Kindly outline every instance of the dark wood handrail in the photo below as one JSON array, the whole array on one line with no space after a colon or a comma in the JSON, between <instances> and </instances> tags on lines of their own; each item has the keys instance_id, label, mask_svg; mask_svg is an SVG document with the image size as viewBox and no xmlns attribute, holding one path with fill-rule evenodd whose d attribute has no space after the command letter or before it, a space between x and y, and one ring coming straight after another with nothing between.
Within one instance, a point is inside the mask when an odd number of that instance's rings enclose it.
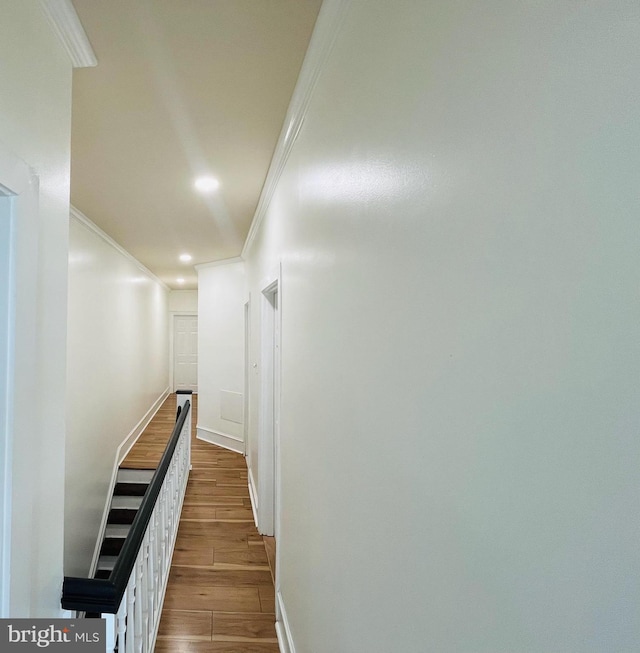
<instances>
[{"instance_id":1,"label":"dark wood handrail","mask_svg":"<svg viewBox=\"0 0 640 653\"><path fill-rule=\"evenodd\" d=\"M138 555L149 522L154 509L190 408L190 401L186 401L183 408L178 415L176 423L164 453L148 487L111 574L108 579L97 579L72 577L64 576L62 595L62 605L63 609L99 613L117 613Z\"/></svg>"}]
</instances>

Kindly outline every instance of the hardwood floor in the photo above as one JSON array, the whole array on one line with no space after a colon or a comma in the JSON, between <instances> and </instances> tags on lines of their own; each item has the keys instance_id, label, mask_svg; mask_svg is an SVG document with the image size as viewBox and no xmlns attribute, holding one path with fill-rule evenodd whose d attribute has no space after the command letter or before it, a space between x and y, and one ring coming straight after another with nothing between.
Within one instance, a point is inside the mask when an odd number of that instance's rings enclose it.
<instances>
[{"instance_id":1,"label":"hardwood floor","mask_svg":"<svg viewBox=\"0 0 640 653\"><path fill-rule=\"evenodd\" d=\"M247 486L247 470L243 456L195 439L195 428L197 413L197 396L193 396L192 469L189 477L155 651L161 653L267 653L279 651L275 630L275 610L274 587L264 542L255 528ZM156 467L175 422L176 398L171 394L124 461L123 466L148 469Z\"/></svg>"}]
</instances>

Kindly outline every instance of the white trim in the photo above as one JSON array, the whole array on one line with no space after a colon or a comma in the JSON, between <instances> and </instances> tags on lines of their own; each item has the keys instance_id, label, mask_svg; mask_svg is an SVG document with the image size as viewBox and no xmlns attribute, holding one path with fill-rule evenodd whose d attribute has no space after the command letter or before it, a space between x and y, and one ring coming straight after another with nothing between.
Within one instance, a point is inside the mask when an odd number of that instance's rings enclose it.
<instances>
[{"instance_id":1,"label":"white trim","mask_svg":"<svg viewBox=\"0 0 640 653\"><path fill-rule=\"evenodd\" d=\"M94 577L104 536L119 467L164 402L170 394L170 388L167 387L119 446L116 451L115 460L106 500L105 506L90 568L89 577Z\"/></svg>"},{"instance_id":2,"label":"white trim","mask_svg":"<svg viewBox=\"0 0 640 653\"><path fill-rule=\"evenodd\" d=\"M258 515L259 515L258 508L258 500L257 487L253 476L253 472L251 468L248 468L248 485L249 493L253 515L255 524L257 529L259 530Z\"/></svg>"},{"instance_id":3,"label":"white trim","mask_svg":"<svg viewBox=\"0 0 640 653\"><path fill-rule=\"evenodd\" d=\"M228 434L221 433L212 429L198 425L196 426L196 438L203 441L207 442L244 455L244 442L242 438Z\"/></svg>"},{"instance_id":4,"label":"white trim","mask_svg":"<svg viewBox=\"0 0 640 653\"><path fill-rule=\"evenodd\" d=\"M242 250L241 257L246 258L268 208L280 178L303 123L318 80L323 70L345 16L351 0L324 0L321 7L305 58L300 72L266 178L249 231Z\"/></svg>"},{"instance_id":5,"label":"white trim","mask_svg":"<svg viewBox=\"0 0 640 653\"><path fill-rule=\"evenodd\" d=\"M279 371L280 366L281 298L281 271L280 264L261 282L261 334L260 396L258 434L258 462L259 532L264 535L279 537L279 507L275 505L279 499L279 453L279 409L280 387Z\"/></svg>"},{"instance_id":6,"label":"white trim","mask_svg":"<svg viewBox=\"0 0 640 653\"><path fill-rule=\"evenodd\" d=\"M160 279L147 268L137 259L101 229L79 210L72 206L70 208L70 217L75 219L80 223L102 239L119 253L130 261L153 281L157 283L167 291L171 291L171 288Z\"/></svg>"},{"instance_id":7,"label":"white trim","mask_svg":"<svg viewBox=\"0 0 640 653\"><path fill-rule=\"evenodd\" d=\"M15 414L15 377L16 337L18 322L16 307L17 284L16 261L18 254L16 243L18 224L37 212L38 179L26 163L9 151L0 142L0 195L13 198L8 217L9 223L5 231L9 236L3 247L2 255L5 259L6 284L0 291L0 318L3 322L5 335L0 342L0 373L4 376L0 385L0 593L0 618L8 618L11 612L12 532L14 489L13 487Z\"/></svg>"},{"instance_id":8,"label":"white trim","mask_svg":"<svg viewBox=\"0 0 640 653\"><path fill-rule=\"evenodd\" d=\"M199 264L192 266L198 271L218 266L231 264L244 261L242 256L233 257Z\"/></svg>"},{"instance_id":9,"label":"white trim","mask_svg":"<svg viewBox=\"0 0 640 653\"><path fill-rule=\"evenodd\" d=\"M277 591L276 594L276 632L281 653L296 653L295 647L281 592Z\"/></svg>"},{"instance_id":10,"label":"white trim","mask_svg":"<svg viewBox=\"0 0 640 653\"><path fill-rule=\"evenodd\" d=\"M250 296L243 305L244 329L244 386L243 409L243 437L245 444L245 455L247 458L247 466L250 467L251 463L251 450L249 444L249 426L250 404L250 373L251 369L250 362L251 340L250 336L251 314Z\"/></svg>"},{"instance_id":11,"label":"white trim","mask_svg":"<svg viewBox=\"0 0 640 653\"><path fill-rule=\"evenodd\" d=\"M97 59L92 47L71 0L40 0L40 4L52 27L68 54L74 68L93 67L97 65Z\"/></svg>"}]
</instances>

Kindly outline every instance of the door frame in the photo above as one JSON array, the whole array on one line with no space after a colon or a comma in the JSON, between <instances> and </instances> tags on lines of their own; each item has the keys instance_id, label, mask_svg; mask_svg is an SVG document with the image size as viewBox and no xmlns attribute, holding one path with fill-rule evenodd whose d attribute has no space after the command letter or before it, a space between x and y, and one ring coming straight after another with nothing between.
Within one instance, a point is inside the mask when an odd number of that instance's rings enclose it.
<instances>
[{"instance_id":1,"label":"door frame","mask_svg":"<svg viewBox=\"0 0 640 653\"><path fill-rule=\"evenodd\" d=\"M249 294L243 306L244 314L244 390L243 413L243 431L245 447L245 456L247 459L247 468L251 469L252 460L249 442L250 432L249 428L250 384L250 380L251 324L251 299Z\"/></svg>"},{"instance_id":2,"label":"door frame","mask_svg":"<svg viewBox=\"0 0 640 653\"><path fill-rule=\"evenodd\" d=\"M280 372L281 362L281 333L282 299L280 266L261 282L261 381L258 446L258 496L259 530L264 535L275 536L277 541L280 533L280 406L281 384Z\"/></svg>"},{"instance_id":3,"label":"door frame","mask_svg":"<svg viewBox=\"0 0 640 653\"><path fill-rule=\"evenodd\" d=\"M0 145L0 195L9 201L8 219L10 224L4 226L4 234L9 236L0 247L0 254L5 260L6 267L0 274L0 319L2 323L0 330L0 371L2 375L0 382L0 577L2 581L0 588L0 618L10 617L11 590L13 499L13 470L15 466L13 441L15 422L15 403L16 339L18 318L16 303L18 283L17 258L19 254L17 240L18 223L37 212L38 188L37 177L25 163Z\"/></svg>"},{"instance_id":4,"label":"door frame","mask_svg":"<svg viewBox=\"0 0 640 653\"><path fill-rule=\"evenodd\" d=\"M174 376L175 360L175 345L174 341L175 335L175 318L179 316L194 317L198 320L198 313L193 311L170 311L170 331L169 335L170 349L169 373L170 383L170 391L171 393L175 392L175 380ZM198 341L200 336L199 325L198 323ZM198 368L199 366L199 356L198 358ZM199 350L199 341L198 343L198 352Z\"/></svg>"}]
</instances>

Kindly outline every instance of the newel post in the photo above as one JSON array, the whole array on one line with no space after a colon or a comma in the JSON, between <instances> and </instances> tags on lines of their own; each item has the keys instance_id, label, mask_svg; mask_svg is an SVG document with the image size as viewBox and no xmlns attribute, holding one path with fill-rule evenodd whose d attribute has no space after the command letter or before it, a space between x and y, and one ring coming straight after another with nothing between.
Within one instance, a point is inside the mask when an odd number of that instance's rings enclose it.
<instances>
[{"instance_id":1,"label":"newel post","mask_svg":"<svg viewBox=\"0 0 640 653\"><path fill-rule=\"evenodd\" d=\"M191 469L190 459L191 460L190 454L191 446L192 420L193 410L192 390L176 390L177 402L177 408L183 408L187 401L189 401L191 406L185 422L185 429L187 429L188 437L189 465L189 469Z\"/></svg>"}]
</instances>

